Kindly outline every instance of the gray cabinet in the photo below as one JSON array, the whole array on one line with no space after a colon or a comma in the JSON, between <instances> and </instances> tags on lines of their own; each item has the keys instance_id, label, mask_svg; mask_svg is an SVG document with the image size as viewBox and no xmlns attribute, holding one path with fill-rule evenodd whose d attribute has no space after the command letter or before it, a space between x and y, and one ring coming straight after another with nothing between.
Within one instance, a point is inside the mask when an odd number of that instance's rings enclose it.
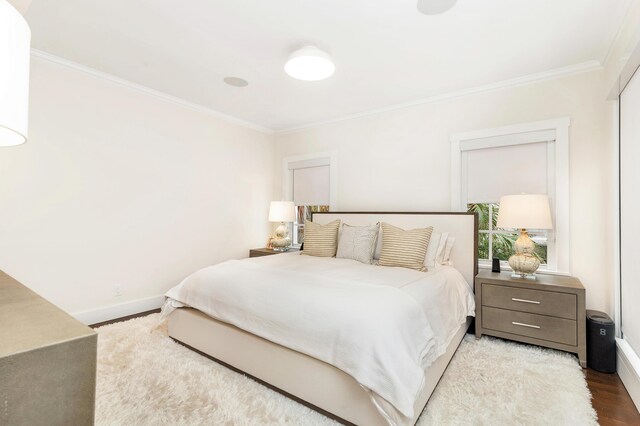
<instances>
[{"instance_id":1,"label":"gray cabinet","mask_svg":"<svg viewBox=\"0 0 640 426\"><path fill-rule=\"evenodd\" d=\"M476 314L476 335L479 339L483 334L561 350L576 353L582 367L586 369L585 289L577 278L564 276L538 275L536 281L518 278L512 278L510 273L494 273L482 270L475 278Z\"/></svg>"},{"instance_id":2,"label":"gray cabinet","mask_svg":"<svg viewBox=\"0 0 640 426\"><path fill-rule=\"evenodd\" d=\"M0 400L2 404L0 411L0 425L93 425L94 417L96 374L97 334L92 330L4 273L0 271Z\"/></svg>"}]
</instances>

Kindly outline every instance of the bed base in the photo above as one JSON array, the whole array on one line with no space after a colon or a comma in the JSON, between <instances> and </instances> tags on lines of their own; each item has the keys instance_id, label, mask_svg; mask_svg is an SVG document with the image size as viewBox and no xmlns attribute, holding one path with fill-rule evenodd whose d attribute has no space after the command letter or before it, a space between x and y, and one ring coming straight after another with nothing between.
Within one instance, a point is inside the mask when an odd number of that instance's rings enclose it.
<instances>
[{"instance_id":1,"label":"bed base","mask_svg":"<svg viewBox=\"0 0 640 426\"><path fill-rule=\"evenodd\" d=\"M326 415L344 424L380 426L387 425L386 421L374 405L367 391L362 388L355 379L332 365L296 351L292 350L210 317L197 310L189 308L180 308L171 313L168 319L169 336L181 343L236 371L251 377L273 389ZM424 387L415 404L415 416L412 423L416 422L423 409L468 329L471 318L467 318L467 323L459 328L444 354L434 361L425 372L426 377Z\"/></svg>"}]
</instances>

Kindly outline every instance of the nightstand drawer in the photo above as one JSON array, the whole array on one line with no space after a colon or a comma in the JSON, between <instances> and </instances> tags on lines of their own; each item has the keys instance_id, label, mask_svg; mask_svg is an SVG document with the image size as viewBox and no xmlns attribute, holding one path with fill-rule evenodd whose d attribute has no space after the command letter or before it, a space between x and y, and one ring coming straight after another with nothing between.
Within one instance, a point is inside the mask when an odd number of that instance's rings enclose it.
<instances>
[{"instance_id":1,"label":"nightstand drawer","mask_svg":"<svg viewBox=\"0 0 640 426\"><path fill-rule=\"evenodd\" d=\"M482 306L482 327L486 329L504 332L569 345L577 345L577 330L575 321L565 319L527 313L494 308Z\"/></svg>"},{"instance_id":2,"label":"nightstand drawer","mask_svg":"<svg viewBox=\"0 0 640 426\"><path fill-rule=\"evenodd\" d=\"M254 250L250 250L250 256L251 258L256 257L260 257L274 255L279 253L274 252L272 253L262 252Z\"/></svg>"},{"instance_id":3,"label":"nightstand drawer","mask_svg":"<svg viewBox=\"0 0 640 426\"><path fill-rule=\"evenodd\" d=\"M573 320L576 320L577 304L577 300L576 295L549 291L542 291L495 285L484 283L482 285L482 305L491 307L551 316Z\"/></svg>"},{"instance_id":4,"label":"nightstand drawer","mask_svg":"<svg viewBox=\"0 0 640 426\"><path fill-rule=\"evenodd\" d=\"M267 248L257 248L255 249L251 249L249 253L250 254L250 258L267 256L281 254L286 253L290 253L300 251L297 249L290 249L287 251L279 251Z\"/></svg>"}]
</instances>

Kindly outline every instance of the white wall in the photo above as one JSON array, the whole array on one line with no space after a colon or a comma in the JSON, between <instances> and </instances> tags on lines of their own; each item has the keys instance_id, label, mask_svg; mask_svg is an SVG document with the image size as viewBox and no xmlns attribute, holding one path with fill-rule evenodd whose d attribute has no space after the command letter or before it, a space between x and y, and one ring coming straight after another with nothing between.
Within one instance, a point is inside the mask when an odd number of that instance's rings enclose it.
<instances>
[{"instance_id":1,"label":"white wall","mask_svg":"<svg viewBox=\"0 0 640 426\"><path fill-rule=\"evenodd\" d=\"M581 279L587 289L587 307L612 312L612 259L610 241L611 227L602 225L611 223L610 198L612 157L609 107L603 96L603 71L585 73L451 99L343 121L276 136L275 175L275 190L278 195L282 189L281 179L282 157L334 150L338 157L338 210L413 211L448 211L450 207L450 134L454 133L569 116L571 120L570 135L570 198L571 272Z\"/></svg>"},{"instance_id":2,"label":"white wall","mask_svg":"<svg viewBox=\"0 0 640 426\"><path fill-rule=\"evenodd\" d=\"M32 61L29 142L21 146L0 151L0 268L68 312L84 311L160 295L198 268L228 259L246 257L250 248L264 245L270 229L266 219L273 186L273 136L223 121L216 117L35 57ZM121 285L123 296L113 297L113 285Z\"/></svg>"}]
</instances>

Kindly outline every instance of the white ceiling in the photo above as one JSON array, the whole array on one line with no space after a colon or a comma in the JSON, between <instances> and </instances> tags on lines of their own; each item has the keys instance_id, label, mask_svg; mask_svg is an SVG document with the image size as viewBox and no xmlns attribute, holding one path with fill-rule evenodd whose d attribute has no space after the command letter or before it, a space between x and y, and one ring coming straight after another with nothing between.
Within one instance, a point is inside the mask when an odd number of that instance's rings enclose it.
<instances>
[{"instance_id":1,"label":"white ceiling","mask_svg":"<svg viewBox=\"0 0 640 426\"><path fill-rule=\"evenodd\" d=\"M591 61L603 61L631 0L460 0L453 9L443 15L427 16L416 12L416 0L194 0L179 2L167 0L33 0L26 16L32 30L32 44L35 48L247 121L276 130L306 125L433 96ZM336 65L336 73L326 81L302 83L284 74L283 65L290 52L306 44L314 44L330 53ZM237 88L224 84L223 77L236 76L249 81L249 87Z\"/></svg>"}]
</instances>

